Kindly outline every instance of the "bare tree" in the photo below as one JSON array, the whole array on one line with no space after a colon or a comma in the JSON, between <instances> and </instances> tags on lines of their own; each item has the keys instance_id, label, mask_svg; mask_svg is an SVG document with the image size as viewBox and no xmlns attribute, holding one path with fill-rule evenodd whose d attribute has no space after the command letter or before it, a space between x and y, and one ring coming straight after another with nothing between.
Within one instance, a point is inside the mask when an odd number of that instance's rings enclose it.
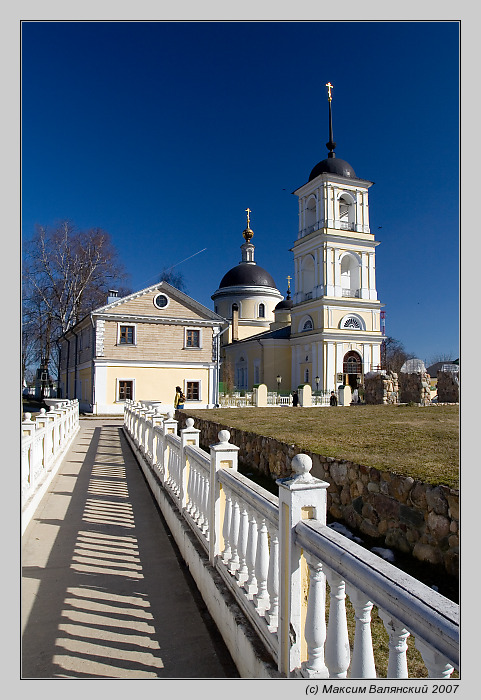
<instances>
[{"instance_id":1,"label":"bare tree","mask_svg":"<svg viewBox=\"0 0 481 700\"><path fill-rule=\"evenodd\" d=\"M109 234L97 227L81 232L70 221L65 221L53 228L38 226L32 239L24 246L23 289L23 302L24 306L23 327L26 342L36 347L38 360L48 362L56 359L55 341L64 332L76 323L94 308L104 303L109 286L125 277L125 272L118 259L118 254L111 241Z\"/></svg>"},{"instance_id":2,"label":"bare tree","mask_svg":"<svg viewBox=\"0 0 481 700\"><path fill-rule=\"evenodd\" d=\"M390 370L398 373L406 360L415 357L415 355L406 351L400 340L387 336L384 340L384 346L383 350L384 358L383 365L386 370Z\"/></svg>"},{"instance_id":3,"label":"bare tree","mask_svg":"<svg viewBox=\"0 0 481 700\"><path fill-rule=\"evenodd\" d=\"M164 281L171 285L180 291L187 292L187 286L184 277L182 273L177 271L173 271L172 268L163 268L159 276L159 282Z\"/></svg>"}]
</instances>

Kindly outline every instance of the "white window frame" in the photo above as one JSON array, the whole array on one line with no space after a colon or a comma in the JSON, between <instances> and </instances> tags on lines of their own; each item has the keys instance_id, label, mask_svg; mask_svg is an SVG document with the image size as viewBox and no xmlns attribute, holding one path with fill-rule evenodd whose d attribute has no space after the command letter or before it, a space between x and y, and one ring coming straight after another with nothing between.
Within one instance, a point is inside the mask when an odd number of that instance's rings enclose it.
<instances>
[{"instance_id":1,"label":"white window frame","mask_svg":"<svg viewBox=\"0 0 481 700\"><path fill-rule=\"evenodd\" d=\"M258 305L258 312L257 314L258 318L263 319L267 318L266 317L266 306L265 302L260 302ZM262 306L264 312L262 316L260 312L260 311Z\"/></svg>"},{"instance_id":2,"label":"white window frame","mask_svg":"<svg viewBox=\"0 0 481 700\"><path fill-rule=\"evenodd\" d=\"M189 326L184 329L184 349L191 350L198 350L202 349L203 339L202 328L198 327L193 327ZM191 346L187 345L187 331L199 331L199 346Z\"/></svg>"},{"instance_id":3,"label":"white window frame","mask_svg":"<svg viewBox=\"0 0 481 700\"><path fill-rule=\"evenodd\" d=\"M183 391L185 398L186 403L189 402L198 402L202 401L202 380L197 378L189 378L184 380L184 384ZM199 388L199 399L189 399L187 396L187 383L197 383Z\"/></svg>"},{"instance_id":4,"label":"white window frame","mask_svg":"<svg viewBox=\"0 0 481 700\"><path fill-rule=\"evenodd\" d=\"M120 399L119 392L119 388L120 382L132 382L132 395L131 399L135 401L135 379L131 377L116 377L115 398L115 403L124 403L125 399Z\"/></svg>"},{"instance_id":5,"label":"white window frame","mask_svg":"<svg viewBox=\"0 0 481 700\"><path fill-rule=\"evenodd\" d=\"M137 324L128 322L118 322L117 327L117 346L126 347L132 347L137 345ZM130 327L134 328L134 343L121 343L120 340L121 327Z\"/></svg>"},{"instance_id":6,"label":"white window frame","mask_svg":"<svg viewBox=\"0 0 481 700\"><path fill-rule=\"evenodd\" d=\"M170 304L170 299L166 293L162 291L158 291L155 295L153 299L153 303L155 307L159 310L163 310L167 308ZM159 295L160 297L160 295L164 296L167 300L167 304L166 305L161 307L156 304L156 300Z\"/></svg>"},{"instance_id":7,"label":"white window frame","mask_svg":"<svg viewBox=\"0 0 481 700\"><path fill-rule=\"evenodd\" d=\"M314 323L313 318L309 315L307 315L302 318L300 323L298 332L301 333L306 333L314 330ZM304 329L304 327L307 322L311 322L311 328L307 329Z\"/></svg>"}]
</instances>

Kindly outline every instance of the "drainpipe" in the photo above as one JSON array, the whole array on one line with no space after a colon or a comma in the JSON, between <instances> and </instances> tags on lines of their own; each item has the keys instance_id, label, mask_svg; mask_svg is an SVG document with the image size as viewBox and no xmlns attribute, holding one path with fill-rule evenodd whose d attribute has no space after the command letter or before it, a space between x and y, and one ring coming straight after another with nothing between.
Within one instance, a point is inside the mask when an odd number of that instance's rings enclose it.
<instances>
[{"instance_id":1,"label":"drainpipe","mask_svg":"<svg viewBox=\"0 0 481 700\"><path fill-rule=\"evenodd\" d=\"M219 407L219 387L220 365L220 338L229 328L229 323L223 330L213 336L213 340L215 344L216 350L216 373L214 385L214 399L215 407Z\"/></svg>"}]
</instances>

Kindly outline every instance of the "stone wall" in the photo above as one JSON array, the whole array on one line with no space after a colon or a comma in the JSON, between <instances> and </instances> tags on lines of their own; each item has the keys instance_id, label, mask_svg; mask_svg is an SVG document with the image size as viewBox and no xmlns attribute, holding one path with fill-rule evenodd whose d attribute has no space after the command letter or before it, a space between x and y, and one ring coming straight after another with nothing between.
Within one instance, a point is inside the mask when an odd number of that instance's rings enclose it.
<instances>
[{"instance_id":1,"label":"stone wall","mask_svg":"<svg viewBox=\"0 0 481 700\"><path fill-rule=\"evenodd\" d=\"M457 491L441 485L432 486L411 478L345 461L323 456L303 450L313 461L312 475L330 483L327 493L328 501L328 511L333 518L343 521L350 527L370 537L379 539L380 544L412 555L421 561L443 565L449 574L458 575L459 532L459 495ZM239 461L275 479L291 475L291 459L302 450L294 446L276 440L203 419L195 418L195 426L201 430L200 443L205 447L218 442L218 431L227 428L231 434L230 442L240 447ZM185 427L186 413L177 411L176 416L180 428Z\"/></svg>"},{"instance_id":2,"label":"stone wall","mask_svg":"<svg viewBox=\"0 0 481 700\"><path fill-rule=\"evenodd\" d=\"M443 372L439 371L437 375L437 394L439 403L459 403L459 374L454 372Z\"/></svg>"},{"instance_id":3,"label":"stone wall","mask_svg":"<svg viewBox=\"0 0 481 700\"><path fill-rule=\"evenodd\" d=\"M424 372L416 372L410 373L400 372L399 377L400 403L408 403L412 402L423 406L431 404L430 391L430 375Z\"/></svg>"},{"instance_id":4,"label":"stone wall","mask_svg":"<svg viewBox=\"0 0 481 700\"><path fill-rule=\"evenodd\" d=\"M399 386L397 373L389 371L381 373L369 373L365 375L365 403L374 405L381 404L395 404L399 403Z\"/></svg>"}]
</instances>

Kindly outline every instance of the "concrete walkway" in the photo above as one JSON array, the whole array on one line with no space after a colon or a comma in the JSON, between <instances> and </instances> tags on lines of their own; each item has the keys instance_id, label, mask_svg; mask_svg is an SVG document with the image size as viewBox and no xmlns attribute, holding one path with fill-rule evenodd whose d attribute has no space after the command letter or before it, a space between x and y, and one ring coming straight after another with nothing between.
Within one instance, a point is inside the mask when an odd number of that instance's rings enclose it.
<instances>
[{"instance_id":1,"label":"concrete walkway","mask_svg":"<svg viewBox=\"0 0 481 700\"><path fill-rule=\"evenodd\" d=\"M81 428L58 473L32 519L22 539L23 576L22 593L22 678L117 678L128 679L161 678L238 678L237 670L180 556L121 430L122 421L115 419L81 419Z\"/></svg>"}]
</instances>

